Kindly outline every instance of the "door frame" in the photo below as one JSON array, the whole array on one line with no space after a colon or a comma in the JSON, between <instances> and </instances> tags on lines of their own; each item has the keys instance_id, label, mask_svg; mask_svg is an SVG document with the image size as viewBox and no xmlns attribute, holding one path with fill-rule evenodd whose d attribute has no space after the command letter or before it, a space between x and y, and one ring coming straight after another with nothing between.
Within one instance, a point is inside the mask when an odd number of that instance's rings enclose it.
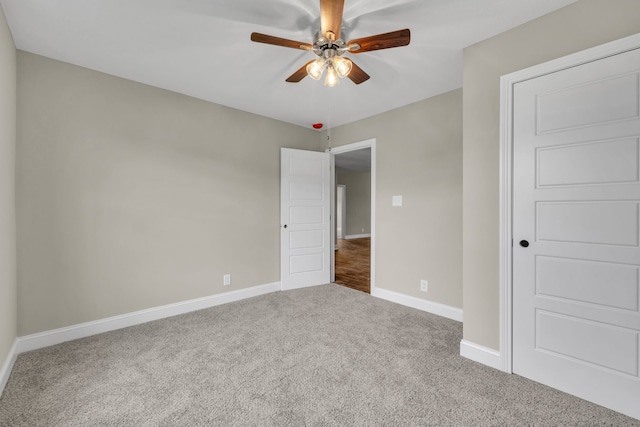
<instances>
[{"instance_id":1,"label":"door frame","mask_svg":"<svg viewBox=\"0 0 640 427\"><path fill-rule=\"evenodd\" d=\"M632 50L640 48L640 33L627 37L512 73L502 76L500 80L500 189L499 222L500 226L499 247L500 349L498 356L500 360L494 360L493 366L507 373L512 373L512 337L513 315L512 296L513 278L512 263L513 235L512 231L513 219L512 214L513 210L513 120L514 116L513 105L514 85L520 82L532 79L573 67L578 66Z\"/></svg>"},{"instance_id":2,"label":"door frame","mask_svg":"<svg viewBox=\"0 0 640 427\"><path fill-rule=\"evenodd\" d=\"M334 155L362 149L371 148L371 208L370 208L371 222L370 259L370 294L375 297L377 290L375 286L375 232L376 228L375 224L376 188L376 138L366 140L330 148L325 151L331 154L331 186L330 190L331 194L331 247L335 249L336 239L336 227L334 214L335 210L336 185L335 178L335 166ZM335 251L331 251L331 280L335 282Z\"/></svg>"}]
</instances>

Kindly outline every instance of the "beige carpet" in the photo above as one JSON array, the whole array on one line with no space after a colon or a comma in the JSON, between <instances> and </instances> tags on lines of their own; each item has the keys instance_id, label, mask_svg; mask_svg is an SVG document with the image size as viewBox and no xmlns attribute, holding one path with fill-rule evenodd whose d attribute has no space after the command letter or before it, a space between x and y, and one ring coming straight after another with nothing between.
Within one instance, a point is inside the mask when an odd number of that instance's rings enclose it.
<instances>
[{"instance_id":1,"label":"beige carpet","mask_svg":"<svg viewBox=\"0 0 640 427\"><path fill-rule=\"evenodd\" d=\"M561 426L640 425L637 421L525 379L497 371L458 356L462 329L459 323L371 297L364 293L332 285L272 294L95 336L20 355L0 401L0 426L378 426Z\"/></svg>"}]
</instances>

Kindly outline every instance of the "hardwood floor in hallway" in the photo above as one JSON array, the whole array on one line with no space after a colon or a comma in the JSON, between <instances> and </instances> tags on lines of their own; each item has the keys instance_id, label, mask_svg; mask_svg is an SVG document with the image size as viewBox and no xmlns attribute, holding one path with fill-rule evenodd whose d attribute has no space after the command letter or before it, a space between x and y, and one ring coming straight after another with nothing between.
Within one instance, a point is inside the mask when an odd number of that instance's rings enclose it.
<instances>
[{"instance_id":1,"label":"hardwood floor in hallway","mask_svg":"<svg viewBox=\"0 0 640 427\"><path fill-rule=\"evenodd\" d=\"M370 293L370 238L359 238L361 239L338 240L338 249L335 253L335 283L341 285L364 292Z\"/></svg>"}]
</instances>

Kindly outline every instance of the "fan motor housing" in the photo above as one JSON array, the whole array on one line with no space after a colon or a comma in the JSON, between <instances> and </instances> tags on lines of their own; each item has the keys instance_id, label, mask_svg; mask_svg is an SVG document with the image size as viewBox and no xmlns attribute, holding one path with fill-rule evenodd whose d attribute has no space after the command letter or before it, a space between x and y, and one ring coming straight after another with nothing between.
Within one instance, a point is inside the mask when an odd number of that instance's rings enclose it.
<instances>
[{"instance_id":1,"label":"fan motor housing","mask_svg":"<svg viewBox=\"0 0 640 427\"><path fill-rule=\"evenodd\" d=\"M332 40L323 36L319 31L314 35L313 46L313 50L318 56L327 58L327 56L331 57L335 55L335 54L340 55L346 50L347 50L345 42L342 39ZM325 51L332 51L335 53L330 55L325 54Z\"/></svg>"}]
</instances>

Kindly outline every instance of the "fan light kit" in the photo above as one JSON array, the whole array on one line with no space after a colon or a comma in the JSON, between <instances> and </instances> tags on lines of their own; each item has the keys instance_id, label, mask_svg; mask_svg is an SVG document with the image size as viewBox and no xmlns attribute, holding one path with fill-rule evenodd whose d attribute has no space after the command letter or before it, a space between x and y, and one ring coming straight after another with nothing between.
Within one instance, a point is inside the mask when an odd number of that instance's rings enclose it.
<instances>
[{"instance_id":1,"label":"fan light kit","mask_svg":"<svg viewBox=\"0 0 640 427\"><path fill-rule=\"evenodd\" d=\"M333 87L338 84L340 78L348 77L356 84L362 83L371 77L367 74L350 59L342 56L346 52L354 54L390 48L405 46L410 43L410 29L405 29L349 41L345 43L340 37L340 30L344 5L344 0L320 0L321 17L320 15L321 29L314 37L313 44L299 42L259 33L251 33L251 41L303 50L312 51L320 58L308 62L285 80L295 84L308 75L315 80L320 80L325 75L324 86Z\"/></svg>"},{"instance_id":2,"label":"fan light kit","mask_svg":"<svg viewBox=\"0 0 640 427\"><path fill-rule=\"evenodd\" d=\"M328 87L335 87L339 82L339 78L347 77L353 68L353 62L349 59L341 56L347 49L341 40L331 40L324 37L319 32L314 37L313 51L320 57L306 65L305 70L310 77L315 80L320 80L326 68L326 73L324 85Z\"/></svg>"}]
</instances>

